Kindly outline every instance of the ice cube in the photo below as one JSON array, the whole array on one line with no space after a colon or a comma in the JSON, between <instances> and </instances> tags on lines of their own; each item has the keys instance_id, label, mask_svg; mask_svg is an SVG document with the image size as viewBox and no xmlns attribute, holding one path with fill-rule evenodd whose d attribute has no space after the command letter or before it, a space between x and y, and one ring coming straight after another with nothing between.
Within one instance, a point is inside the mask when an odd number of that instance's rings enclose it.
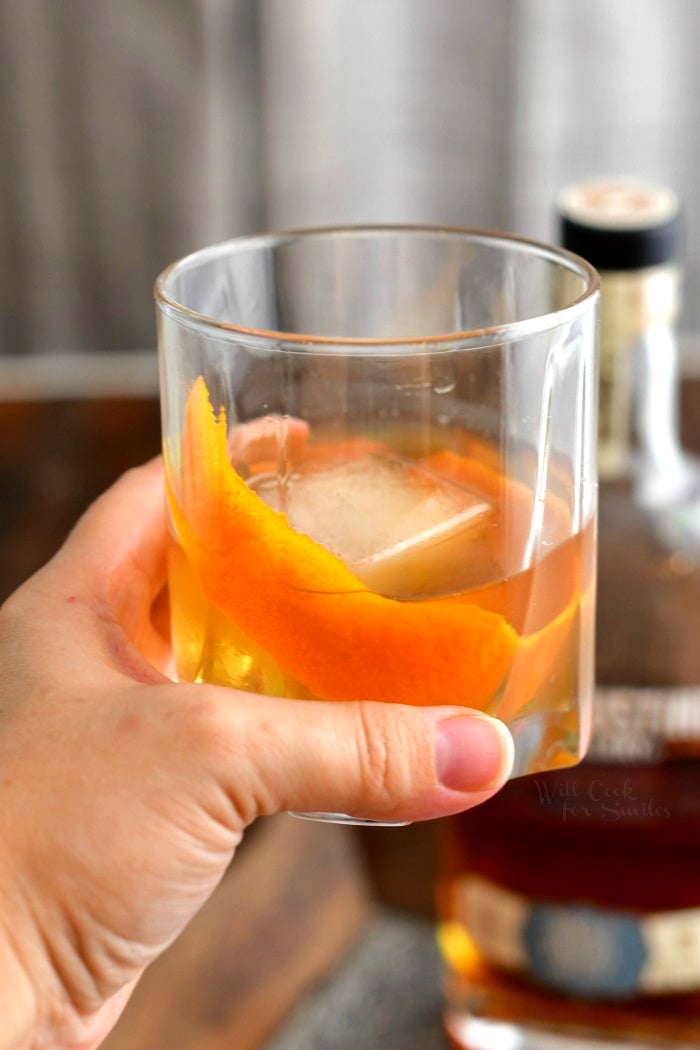
<instances>
[{"instance_id":1,"label":"ice cube","mask_svg":"<svg viewBox=\"0 0 700 1050\"><path fill-rule=\"evenodd\" d=\"M341 463L306 465L285 480L270 476L256 480L253 487L269 506L284 512L293 528L310 536L342 560L361 581L378 593L399 598L418 597L456 592L481 583L492 574L492 558L488 535L493 526L493 509L483 497L430 471L391 454L371 453Z\"/></svg>"}]
</instances>

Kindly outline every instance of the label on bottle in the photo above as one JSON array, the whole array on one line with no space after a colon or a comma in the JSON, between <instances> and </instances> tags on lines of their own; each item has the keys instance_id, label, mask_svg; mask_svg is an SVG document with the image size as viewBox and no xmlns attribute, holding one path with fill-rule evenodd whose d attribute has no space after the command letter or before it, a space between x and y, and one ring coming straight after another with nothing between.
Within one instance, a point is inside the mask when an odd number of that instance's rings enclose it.
<instances>
[{"instance_id":1,"label":"label on bottle","mask_svg":"<svg viewBox=\"0 0 700 1050\"><path fill-rule=\"evenodd\" d=\"M453 919L463 925L485 962L502 969L526 975L545 987L580 998L623 999L645 995L686 993L700 989L700 908L644 914L612 910L584 904L562 904L528 898L476 875L466 875L454 881Z\"/></svg>"},{"instance_id":2,"label":"label on bottle","mask_svg":"<svg viewBox=\"0 0 700 1050\"><path fill-rule=\"evenodd\" d=\"M593 735L587 758L599 762L658 762L672 754L677 756L684 753L700 755L700 687L690 686L665 689L634 687L599 687L596 691L593 708Z\"/></svg>"},{"instance_id":3,"label":"label on bottle","mask_svg":"<svg viewBox=\"0 0 700 1050\"><path fill-rule=\"evenodd\" d=\"M654 324L673 325L678 311L679 274L675 266L665 265L641 270L602 273L603 289L600 312L598 460L600 477L606 479L620 476L627 469L632 433L632 408L634 392L634 350L643 332Z\"/></svg>"}]
</instances>

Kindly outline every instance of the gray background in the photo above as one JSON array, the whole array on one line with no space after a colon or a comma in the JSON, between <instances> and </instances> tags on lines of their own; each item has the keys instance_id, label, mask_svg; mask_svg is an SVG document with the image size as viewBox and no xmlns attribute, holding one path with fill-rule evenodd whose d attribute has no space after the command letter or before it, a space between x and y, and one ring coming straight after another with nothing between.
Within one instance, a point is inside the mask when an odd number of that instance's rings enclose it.
<instances>
[{"instance_id":1,"label":"gray background","mask_svg":"<svg viewBox=\"0 0 700 1050\"><path fill-rule=\"evenodd\" d=\"M370 220L438 222L496 227L553 239L552 201L563 182L596 174L635 173L670 183L687 201L688 263L685 328L700 329L700 191L697 176L700 145L700 4L695 0L587 0L582 5L554 0L147 0L0 0L0 353L145 348L155 343L150 289L153 277L171 258L208 242L263 228Z\"/></svg>"}]
</instances>

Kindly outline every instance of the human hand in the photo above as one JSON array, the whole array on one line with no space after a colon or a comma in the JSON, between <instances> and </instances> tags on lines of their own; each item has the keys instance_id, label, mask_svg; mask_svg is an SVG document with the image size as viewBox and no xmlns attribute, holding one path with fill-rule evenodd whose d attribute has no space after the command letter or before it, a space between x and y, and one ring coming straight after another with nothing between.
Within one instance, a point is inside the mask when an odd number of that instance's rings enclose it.
<instances>
[{"instance_id":1,"label":"human hand","mask_svg":"<svg viewBox=\"0 0 700 1050\"><path fill-rule=\"evenodd\" d=\"M98 1045L114 1024L144 968L172 942L219 882L246 827L257 817L282 810L341 811L381 820L421 820L459 811L486 799L506 780L512 761L512 742L502 724L457 707L424 708L378 703L324 703L263 697L215 686L172 683L154 667L164 662L167 644L152 620L151 608L164 583L166 544L160 464L153 463L128 473L90 509L56 557L13 596L0 611L0 930L0 1050L88 1050Z\"/></svg>"}]
</instances>

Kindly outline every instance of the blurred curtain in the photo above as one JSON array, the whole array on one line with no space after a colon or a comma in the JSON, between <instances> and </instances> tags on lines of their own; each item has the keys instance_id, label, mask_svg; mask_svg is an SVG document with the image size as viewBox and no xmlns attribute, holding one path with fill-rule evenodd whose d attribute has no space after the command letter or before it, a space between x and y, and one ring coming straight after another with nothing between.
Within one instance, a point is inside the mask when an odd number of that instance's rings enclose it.
<instances>
[{"instance_id":1,"label":"blurred curtain","mask_svg":"<svg viewBox=\"0 0 700 1050\"><path fill-rule=\"evenodd\" d=\"M152 346L155 340L151 287L157 272L172 259L207 240L258 225L257 80L253 0L0 0L0 353L90 349L125 349Z\"/></svg>"},{"instance_id":2,"label":"blurred curtain","mask_svg":"<svg viewBox=\"0 0 700 1050\"><path fill-rule=\"evenodd\" d=\"M9 352L144 346L154 342L150 288L154 275L170 258L209 241L261 228L357 221L419 221L495 227L552 239L552 201L565 181L602 173L634 173L670 183L687 200L688 289L700 280L700 192L696 175L700 140L700 73L695 52L700 35L700 4L695 0L589 0L584 4L533 0L178 0L0 0L0 351ZM700 304L687 295L686 328L700 329Z\"/></svg>"}]
</instances>

